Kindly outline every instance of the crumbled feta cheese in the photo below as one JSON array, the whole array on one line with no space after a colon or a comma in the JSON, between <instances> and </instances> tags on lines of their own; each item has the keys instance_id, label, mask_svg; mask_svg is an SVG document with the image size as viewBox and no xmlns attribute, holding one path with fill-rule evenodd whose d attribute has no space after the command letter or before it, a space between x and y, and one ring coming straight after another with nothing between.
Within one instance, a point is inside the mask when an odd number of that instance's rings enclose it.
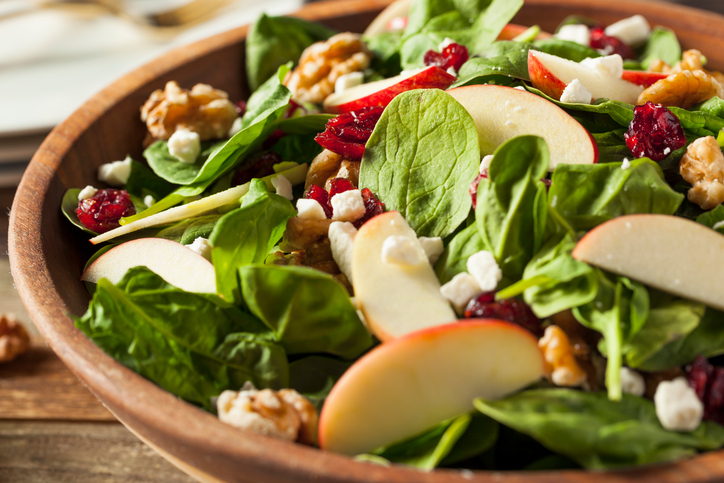
<instances>
[{"instance_id":1,"label":"crumbled feta cheese","mask_svg":"<svg viewBox=\"0 0 724 483\"><path fill-rule=\"evenodd\" d=\"M631 163L629 159L628 158L624 158L622 162L621 168L622 170L626 170L630 168L631 167Z\"/></svg>"},{"instance_id":2,"label":"crumbled feta cheese","mask_svg":"<svg viewBox=\"0 0 724 483\"><path fill-rule=\"evenodd\" d=\"M123 186L127 183L131 173L132 163L132 159L129 157L121 161L116 161L99 166L97 176L99 181L104 182L112 186L117 187Z\"/></svg>"},{"instance_id":3,"label":"crumbled feta cheese","mask_svg":"<svg viewBox=\"0 0 724 483\"><path fill-rule=\"evenodd\" d=\"M291 182L283 175L279 175L271 179L271 185L276 189L276 194L281 196L291 201L293 199L292 186Z\"/></svg>"},{"instance_id":4,"label":"crumbled feta cheese","mask_svg":"<svg viewBox=\"0 0 724 483\"><path fill-rule=\"evenodd\" d=\"M594 69L604 76L612 76L619 79L623 74L623 58L618 54L611 55L595 58L587 58L580 62L580 64Z\"/></svg>"},{"instance_id":5,"label":"crumbled feta cheese","mask_svg":"<svg viewBox=\"0 0 724 483\"><path fill-rule=\"evenodd\" d=\"M148 208L156 203L156 201L154 197L150 195L146 195L143 199L143 202Z\"/></svg>"},{"instance_id":6,"label":"crumbled feta cheese","mask_svg":"<svg viewBox=\"0 0 724 483\"><path fill-rule=\"evenodd\" d=\"M234 121L231 127L228 132L227 136L232 137L242 130L242 117L237 117Z\"/></svg>"},{"instance_id":7,"label":"crumbled feta cheese","mask_svg":"<svg viewBox=\"0 0 724 483\"><path fill-rule=\"evenodd\" d=\"M365 213L365 206L360 190L356 189L357 190L350 190L337 194L331 198L331 204L333 211L333 219L337 221L355 221L362 217Z\"/></svg>"},{"instance_id":8,"label":"crumbled feta cheese","mask_svg":"<svg viewBox=\"0 0 724 483\"><path fill-rule=\"evenodd\" d=\"M667 155L671 153L671 149L669 147L665 147L667 148L664 148L663 153L665 155Z\"/></svg>"},{"instance_id":9,"label":"crumbled feta cheese","mask_svg":"<svg viewBox=\"0 0 724 483\"><path fill-rule=\"evenodd\" d=\"M462 315L468 302L479 294L483 292L474 278L469 274L464 272L458 274L451 280L442 286L440 290L443 297L449 301L459 315Z\"/></svg>"},{"instance_id":10,"label":"crumbled feta cheese","mask_svg":"<svg viewBox=\"0 0 724 483\"><path fill-rule=\"evenodd\" d=\"M494 291L502 277L502 272L495 259L492 252L483 250L470 256L467 261L467 268L469 273L475 280L480 289L484 292Z\"/></svg>"},{"instance_id":11,"label":"crumbled feta cheese","mask_svg":"<svg viewBox=\"0 0 724 483\"><path fill-rule=\"evenodd\" d=\"M454 43L456 43L453 39L446 37L438 46L438 52L442 52L443 49Z\"/></svg>"},{"instance_id":12,"label":"crumbled feta cheese","mask_svg":"<svg viewBox=\"0 0 724 483\"><path fill-rule=\"evenodd\" d=\"M422 248L429 260L431 265L434 265L444 250L444 245L441 237L426 237L422 236L417 239L422 247Z\"/></svg>"},{"instance_id":13,"label":"crumbled feta cheese","mask_svg":"<svg viewBox=\"0 0 724 483\"><path fill-rule=\"evenodd\" d=\"M419 255L416 241L406 236L397 236L393 235L386 238L382 244L381 253L382 261L386 264L405 266L414 266L419 264L421 260Z\"/></svg>"},{"instance_id":14,"label":"crumbled feta cheese","mask_svg":"<svg viewBox=\"0 0 724 483\"><path fill-rule=\"evenodd\" d=\"M92 198L96 194L98 190L92 186L88 185L83 189L82 189L78 195L78 200L80 201L86 199Z\"/></svg>"},{"instance_id":15,"label":"crumbled feta cheese","mask_svg":"<svg viewBox=\"0 0 724 483\"><path fill-rule=\"evenodd\" d=\"M333 258L342 272L351 283L352 281L352 250L357 231L353 224L348 222L332 222L329 227L328 231L328 235Z\"/></svg>"},{"instance_id":16,"label":"crumbled feta cheese","mask_svg":"<svg viewBox=\"0 0 724 483\"><path fill-rule=\"evenodd\" d=\"M562 27L554 36L559 39L578 43L588 47L590 44L590 30L588 26L581 24L570 24Z\"/></svg>"},{"instance_id":17,"label":"crumbled feta cheese","mask_svg":"<svg viewBox=\"0 0 724 483\"><path fill-rule=\"evenodd\" d=\"M592 94L582 85L578 79L573 79L565 88L561 96L560 101L566 103L573 103L590 104L592 99Z\"/></svg>"},{"instance_id":18,"label":"crumbled feta cheese","mask_svg":"<svg viewBox=\"0 0 724 483\"><path fill-rule=\"evenodd\" d=\"M186 164L191 164L195 163L201 151L199 134L186 129L181 129L174 132L168 140L168 148L171 155L180 161Z\"/></svg>"},{"instance_id":19,"label":"crumbled feta cheese","mask_svg":"<svg viewBox=\"0 0 724 483\"><path fill-rule=\"evenodd\" d=\"M335 82L335 93L341 93L353 87L363 84L364 78L363 72L352 72L350 73L341 75Z\"/></svg>"},{"instance_id":20,"label":"crumbled feta cheese","mask_svg":"<svg viewBox=\"0 0 724 483\"><path fill-rule=\"evenodd\" d=\"M523 91L526 91L525 87L521 86L517 86L513 88Z\"/></svg>"},{"instance_id":21,"label":"crumbled feta cheese","mask_svg":"<svg viewBox=\"0 0 724 483\"><path fill-rule=\"evenodd\" d=\"M211 260L211 252L213 248L208 239L201 237L197 237L192 243L185 246L202 256L208 260Z\"/></svg>"},{"instance_id":22,"label":"crumbled feta cheese","mask_svg":"<svg viewBox=\"0 0 724 483\"><path fill-rule=\"evenodd\" d=\"M314 199L299 198L296 204L297 212L297 216L302 219L315 220L322 220L326 219L326 215L322 206L319 202Z\"/></svg>"},{"instance_id":23,"label":"crumbled feta cheese","mask_svg":"<svg viewBox=\"0 0 724 483\"><path fill-rule=\"evenodd\" d=\"M634 15L634 16L621 20L610 25L605 29L604 34L614 37L631 46L636 46L647 40L651 32L651 28L645 18L641 15Z\"/></svg>"},{"instance_id":24,"label":"crumbled feta cheese","mask_svg":"<svg viewBox=\"0 0 724 483\"><path fill-rule=\"evenodd\" d=\"M479 169L480 174L485 174L483 173L487 172L494 157L494 155L487 155L482 158Z\"/></svg>"},{"instance_id":25,"label":"crumbled feta cheese","mask_svg":"<svg viewBox=\"0 0 724 483\"><path fill-rule=\"evenodd\" d=\"M457 77L457 72L454 67L451 66L445 71L449 74L453 76Z\"/></svg>"},{"instance_id":26,"label":"crumbled feta cheese","mask_svg":"<svg viewBox=\"0 0 724 483\"><path fill-rule=\"evenodd\" d=\"M679 377L671 381L664 381L658 384L654 397L655 409L657 417L664 428L671 431L694 431L702 421L703 413L703 405L684 377Z\"/></svg>"},{"instance_id":27,"label":"crumbled feta cheese","mask_svg":"<svg viewBox=\"0 0 724 483\"><path fill-rule=\"evenodd\" d=\"M645 391L645 382L643 376L637 372L627 367L621 367L620 372L620 376L623 393L631 394L640 397L644 395Z\"/></svg>"}]
</instances>

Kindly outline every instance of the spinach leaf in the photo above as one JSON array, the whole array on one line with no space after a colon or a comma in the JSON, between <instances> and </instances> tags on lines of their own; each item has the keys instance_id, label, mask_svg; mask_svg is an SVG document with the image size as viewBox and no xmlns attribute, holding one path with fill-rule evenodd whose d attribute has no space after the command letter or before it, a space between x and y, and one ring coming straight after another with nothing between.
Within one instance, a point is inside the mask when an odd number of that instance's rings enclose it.
<instances>
[{"instance_id":1,"label":"spinach leaf","mask_svg":"<svg viewBox=\"0 0 724 483\"><path fill-rule=\"evenodd\" d=\"M291 97L291 93L283 83L285 77L291 69L292 64L291 62L279 67L275 75L271 77L260 86L248 99L246 105L246 110L242 118L242 131L253 124L263 120L271 114L281 110L278 116L274 117L274 121L281 119L282 115L286 114Z\"/></svg>"},{"instance_id":2,"label":"spinach leaf","mask_svg":"<svg viewBox=\"0 0 724 483\"><path fill-rule=\"evenodd\" d=\"M456 234L448 245L435 266L436 273L439 279L441 284L445 284L458 274L467 271L467 261L470 256L480 251L485 250L490 251L490 247L484 243L483 238L481 237L476 224L472 224Z\"/></svg>"},{"instance_id":3,"label":"spinach leaf","mask_svg":"<svg viewBox=\"0 0 724 483\"><path fill-rule=\"evenodd\" d=\"M710 112L704 110L696 111L679 108L672 105L669 109L678 118L685 133L699 137L704 136L712 136L716 137L724 128L724 119Z\"/></svg>"},{"instance_id":4,"label":"spinach leaf","mask_svg":"<svg viewBox=\"0 0 724 483\"><path fill-rule=\"evenodd\" d=\"M212 232L214 227L221 217L221 215L211 214L185 220L163 229L156 234L157 237L173 240L183 244L189 244L199 237L208 238Z\"/></svg>"},{"instance_id":5,"label":"spinach leaf","mask_svg":"<svg viewBox=\"0 0 724 483\"><path fill-rule=\"evenodd\" d=\"M156 200L160 200L174 190L174 186L162 178L158 176L151 170L141 163L132 159L131 166L131 170L130 175L124 189L131 194L142 198L148 195L152 196Z\"/></svg>"},{"instance_id":6,"label":"spinach leaf","mask_svg":"<svg viewBox=\"0 0 724 483\"><path fill-rule=\"evenodd\" d=\"M645 157L631 162L629 168L622 170L622 163L613 163L582 165L559 165L553 173L549 196L550 204L576 231L587 230L618 216L640 213L674 214L684 198L682 194L675 192L666 182L661 169L658 164Z\"/></svg>"},{"instance_id":7,"label":"spinach leaf","mask_svg":"<svg viewBox=\"0 0 724 483\"><path fill-rule=\"evenodd\" d=\"M326 125L329 120L336 116L332 114L311 114L307 115L301 115L281 120L276 127L287 134L306 135L315 135L325 130Z\"/></svg>"},{"instance_id":8,"label":"spinach leaf","mask_svg":"<svg viewBox=\"0 0 724 483\"><path fill-rule=\"evenodd\" d=\"M474 403L478 410L502 424L531 436L548 448L569 458L589 469L615 468L669 461L692 455L698 450L711 450L721 447L724 442L724 427L711 422L704 422L695 431L687 433L667 431L659 424L652 401L625 394L619 402L609 401L603 393L595 393L564 389L539 389L524 391L504 399L494 401L478 399Z\"/></svg>"},{"instance_id":9,"label":"spinach leaf","mask_svg":"<svg viewBox=\"0 0 724 483\"><path fill-rule=\"evenodd\" d=\"M178 185L187 185L193 183L197 178L199 173L204 165L211 155L225 143L225 141L203 141L201 152L194 164L189 164L182 162L170 154L168 146L168 141L162 140L158 140L144 150L144 157L155 174L160 178L170 183Z\"/></svg>"},{"instance_id":10,"label":"spinach leaf","mask_svg":"<svg viewBox=\"0 0 724 483\"><path fill-rule=\"evenodd\" d=\"M242 199L241 207L226 214L218 220L210 236L209 241L213 247L212 258L216 273L217 292L227 300L238 302L241 298L239 291L238 268L245 265L263 262L269 252L280 240L286 227L287 220L296 214L295 209L287 199L275 194L269 193L264 182L258 179L252 179L249 191Z\"/></svg>"},{"instance_id":11,"label":"spinach leaf","mask_svg":"<svg viewBox=\"0 0 724 483\"><path fill-rule=\"evenodd\" d=\"M297 62L305 48L317 41L326 40L335 32L321 25L290 17L272 17L262 14L250 29L246 41L246 69L249 88L252 92L259 88L279 67L289 62Z\"/></svg>"},{"instance_id":12,"label":"spinach leaf","mask_svg":"<svg viewBox=\"0 0 724 483\"><path fill-rule=\"evenodd\" d=\"M453 465L479 455L491 449L495 444L498 438L499 430L499 426L495 421L488 417L476 412L472 414L470 422L465 432L456 442L445 458L440 462L440 466L446 466Z\"/></svg>"},{"instance_id":13,"label":"spinach leaf","mask_svg":"<svg viewBox=\"0 0 724 483\"><path fill-rule=\"evenodd\" d=\"M99 280L92 300L86 313L76 320L76 326L106 352L120 362L177 396L212 410L210 399L226 389L239 389L247 380L259 387L288 387L288 367L284 351L273 339L272 334L255 318L224 302L216 295L189 293L172 286L145 267L137 267L129 270L116 287L105 279Z\"/></svg>"},{"instance_id":14,"label":"spinach leaf","mask_svg":"<svg viewBox=\"0 0 724 483\"><path fill-rule=\"evenodd\" d=\"M503 84L513 82L517 80L530 80L527 63L528 52L530 44L522 42L500 41L493 44L478 56L467 61L461 68L455 86L487 83L493 81L497 84Z\"/></svg>"},{"instance_id":15,"label":"spinach leaf","mask_svg":"<svg viewBox=\"0 0 724 483\"><path fill-rule=\"evenodd\" d=\"M400 56L399 51L402 39L402 32L397 31L395 32L385 32L371 36L364 36L363 39L370 51L374 54L371 67L376 73L380 74L382 78L388 78L400 74Z\"/></svg>"},{"instance_id":16,"label":"spinach leaf","mask_svg":"<svg viewBox=\"0 0 724 483\"><path fill-rule=\"evenodd\" d=\"M326 353L348 359L357 357L372 346L372 340L361 322L345 288L329 275L311 268L298 266L246 265L239 268L243 297L251 312L266 324L274 333L277 339L289 354Z\"/></svg>"},{"instance_id":17,"label":"spinach leaf","mask_svg":"<svg viewBox=\"0 0 724 483\"><path fill-rule=\"evenodd\" d=\"M682 54L681 48L675 33L671 30L663 27L657 26L651 33L643 46L639 55L639 60L643 69L647 70L655 59L660 59L672 66L682 59Z\"/></svg>"},{"instance_id":18,"label":"spinach leaf","mask_svg":"<svg viewBox=\"0 0 724 483\"><path fill-rule=\"evenodd\" d=\"M567 59L576 62L580 62L587 58L596 58L602 56L596 50L578 43L564 40L553 37L551 38L538 40L533 42L532 49Z\"/></svg>"},{"instance_id":19,"label":"spinach leaf","mask_svg":"<svg viewBox=\"0 0 724 483\"><path fill-rule=\"evenodd\" d=\"M549 164L549 153L545 140L536 136L520 136L503 143L496 151L489 168L489 178L481 180L478 187L476 217L476 223L484 244L491 247L494 255L503 272L504 276L513 281L518 280L523 273L525 266L541 246L546 226L546 188L540 179L546 176Z\"/></svg>"},{"instance_id":20,"label":"spinach leaf","mask_svg":"<svg viewBox=\"0 0 724 483\"><path fill-rule=\"evenodd\" d=\"M398 210L419 236L444 237L452 233L467 217L470 211L471 201L468 191L468 182L474 179L478 171L480 159L477 129L471 117L463 107L448 94L439 90L425 89L409 91L395 97L383 113L366 145L360 171L359 185L376 193L388 210Z\"/></svg>"},{"instance_id":21,"label":"spinach leaf","mask_svg":"<svg viewBox=\"0 0 724 483\"><path fill-rule=\"evenodd\" d=\"M697 106L693 110L697 110L709 113L716 116L720 118L724 118L724 100L716 96L715 96Z\"/></svg>"},{"instance_id":22,"label":"spinach leaf","mask_svg":"<svg viewBox=\"0 0 724 483\"><path fill-rule=\"evenodd\" d=\"M591 135L594 139L598 148L599 156L598 163L622 162L624 158L629 159L633 156L631 152L625 143L624 134L628 129L623 128L602 132L592 132Z\"/></svg>"},{"instance_id":23,"label":"spinach leaf","mask_svg":"<svg viewBox=\"0 0 724 483\"><path fill-rule=\"evenodd\" d=\"M318 410L321 410L325 400L334 384L352 364L351 362L343 361L334 358L315 355L311 355L291 362L289 366L289 387L296 390L312 402Z\"/></svg>"},{"instance_id":24,"label":"spinach leaf","mask_svg":"<svg viewBox=\"0 0 724 483\"><path fill-rule=\"evenodd\" d=\"M696 221L699 223L714 229L720 233L724 234L724 223L720 223L724 220L724 205L719 205L711 210L703 213L696 218Z\"/></svg>"},{"instance_id":25,"label":"spinach leaf","mask_svg":"<svg viewBox=\"0 0 724 483\"><path fill-rule=\"evenodd\" d=\"M281 156L283 160L310 164L313 160L323 149L315 140L315 135L288 135L283 137L279 140L271 147L270 151L275 152Z\"/></svg>"}]
</instances>

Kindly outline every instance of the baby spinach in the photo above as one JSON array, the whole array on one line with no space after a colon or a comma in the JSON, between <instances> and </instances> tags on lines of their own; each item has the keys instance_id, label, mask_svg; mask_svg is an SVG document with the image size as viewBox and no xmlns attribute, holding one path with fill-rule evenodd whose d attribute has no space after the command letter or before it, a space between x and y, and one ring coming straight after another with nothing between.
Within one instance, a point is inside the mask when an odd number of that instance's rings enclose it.
<instances>
[{"instance_id":1,"label":"baby spinach","mask_svg":"<svg viewBox=\"0 0 724 483\"><path fill-rule=\"evenodd\" d=\"M549 153L546 143L542 138L534 136L519 136L508 141L497 149L489 168L489 178L480 180L477 196L476 223L484 243L490 247L503 272L504 276L513 281L518 280L523 273L525 266L539 249L543 241L546 224L546 188L540 179L546 176L549 164Z\"/></svg>"},{"instance_id":2,"label":"baby spinach","mask_svg":"<svg viewBox=\"0 0 724 483\"><path fill-rule=\"evenodd\" d=\"M531 436L548 448L569 458L589 469L603 469L648 464L674 460L695 454L697 450L712 450L721 447L724 442L724 427L711 422L703 422L693 433L666 431L658 421L653 402L636 396L626 395L618 402L608 400L604 394L564 389L538 389L525 391L496 401L479 399L475 400L475 408L502 424Z\"/></svg>"},{"instance_id":3,"label":"baby spinach","mask_svg":"<svg viewBox=\"0 0 724 483\"><path fill-rule=\"evenodd\" d=\"M217 292L229 301L240 301L238 273L239 266L263 262L269 252L281 238L286 227L287 220L296 214L295 209L287 199L275 194L269 193L264 182L258 179L253 179L248 194L243 197L241 207L226 214L218 220L209 238L213 247L212 258L216 273Z\"/></svg>"},{"instance_id":4,"label":"baby spinach","mask_svg":"<svg viewBox=\"0 0 724 483\"><path fill-rule=\"evenodd\" d=\"M289 387L299 392L312 402L318 410L321 410L325 400L334 384L352 364L352 362L342 361L331 357L315 355L310 355L289 363Z\"/></svg>"},{"instance_id":5,"label":"baby spinach","mask_svg":"<svg viewBox=\"0 0 724 483\"><path fill-rule=\"evenodd\" d=\"M109 355L175 395L212 410L210 399L226 389L239 389L247 380L259 387L288 387L288 368L284 349L275 342L271 333L255 318L224 302L217 295L189 293L172 286L145 267L137 267L129 270L116 287L105 279L99 281L87 312L76 320L76 326Z\"/></svg>"},{"instance_id":6,"label":"baby spinach","mask_svg":"<svg viewBox=\"0 0 724 483\"><path fill-rule=\"evenodd\" d=\"M144 157L155 174L162 179L170 183L178 185L187 185L193 183L204 165L211 155L225 143L225 141L204 141L201 145L201 152L195 162L191 164L185 163L170 154L167 140L158 140L144 150Z\"/></svg>"},{"instance_id":7,"label":"baby spinach","mask_svg":"<svg viewBox=\"0 0 724 483\"><path fill-rule=\"evenodd\" d=\"M132 160L131 165L131 171L127 182L123 188L131 194L142 198L148 195L152 196L156 200L160 200L174 190L173 184L158 176L146 166L139 162Z\"/></svg>"},{"instance_id":8,"label":"baby spinach","mask_svg":"<svg viewBox=\"0 0 724 483\"><path fill-rule=\"evenodd\" d=\"M267 265L246 265L239 268L243 298L250 311L274 332L276 338L289 354L326 353L346 359L356 358L372 346L372 340L361 322L345 288L328 274L308 267Z\"/></svg>"},{"instance_id":9,"label":"baby spinach","mask_svg":"<svg viewBox=\"0 0 724 483\"><path fill-rule=\"evenodd\" d=\"M682 57L681 47L675 34L672 30L663 27L657 26L651 33L645 43L641 48L641 52L638 56L641 66L644 70L648 69L653 61L660 59L672 66L678 62Z\"/></svg>"},{"instance_id":10,"label":"baby spinach","mask_svg":"<svg viewBox=\"0 0 724 483\"><path fill-rule=\"evenodd\" d=\"M95 236L97 233L89 229L82 224L75 211L78 207L79 202L78 197L82 189L73 188L66 191L61 202L61 211L63 214L73 225L87 233Z\"/></svg>"},{"instance_id":11,"label":"baby spinach","mask_svg":"<svg viewBox=\"0 0 724 483\"><path fill-rule=\"evenodd\" d=\"M197 237L209 238L210 235L221 216L217 214L211 214L185 220L160 230L156 235L158 237L173 240L183 244L191 244Z\"/></svg>"},{"instance_id":12,"label":"baby spinach","mask_svg":"<svg viewBox=\"0 0 724 483\"><path fill-rule=\"evenodd\" d=\"M435 265L436 272L441 284L445 284L458 274L467 271L467 261L470 256L482 250L490 250L490 246L486 245L478 230L477 225L473 223L455 235L448 245L440 258Z\"/></svg>"},{"instance_id":13,"label":"baby spinach","mask_svg":"<svg viewBox=\"0 0 724 483\"><path fill-rule=\"evenodd\" d=\"M452 233L469 215L471 203L467 185L476 177L480 161L478 135L473 119L460 104L443 91L428 89L408 91L395 97L383 113L367 143L360 171L359 184L377 194L388 210L398 210L419 236L444 237Z\"/></svg>"},{"instance_id":14,"label":"baby spinach","mask_svg":"<svg viewBox=\"0 0 724 483\"><path fill-rule=\"evenodd\" d=\"M246 69L249 88L252 92L259 88L279 67L289 62L297 62L305 48L317 41L325 40L336 32L321 25L296 18L288 17L272 17L262 14L250 28L246 41Z\"/></svg>"},{"instance_id":15,"label":"baby spinach","mask_svg":"<svg viewBox=\"0 0 724 483\"><path fill-rule=\"evenodd\" d=\"M336 116L332 114L311 114L307 115L301 115L281 120L276 127L287 134L306 135L315 135L325 130L326 124L329 120Z\"/></svg>"},{"instance_id":16,"label":"baby spinach","mask_svg":"<svg viewBox=\"0 0 724 483\"><path fill-rule=\"evenodd\" d=\"M276 142L270 149L270 151L277 153L286 161L294 161L300 163L305 163L310 164L313 160L323 149L315 140L315 135L296 135L292 134L283 137Z\"/></svg>"},{"instance_id":17,"label":"baby spinach","mask_svg":"<svg viewBox=\"0 0 724 483\"><path fill-rule=\"evenodd\" d=\"M596 50L578 43L564 40L553 37L551 38L538 40L533 42L532 48L536 50L560 57L576 62L580 62L587 58L596 58L602 56Z\"/></svg>"},{"instance_id":18,"label":"baby spinach","mask_svg":"<svg viewBox=\"0 0 724 483\"><path fill-rule=\"evenodd\" d=\"M724 220L724 205L719 205L711 210L705 212L698 216L695 220L699 223L714 229L720 233L724 234L724 224L720 223Z\"/></svg>"}]
</instances>

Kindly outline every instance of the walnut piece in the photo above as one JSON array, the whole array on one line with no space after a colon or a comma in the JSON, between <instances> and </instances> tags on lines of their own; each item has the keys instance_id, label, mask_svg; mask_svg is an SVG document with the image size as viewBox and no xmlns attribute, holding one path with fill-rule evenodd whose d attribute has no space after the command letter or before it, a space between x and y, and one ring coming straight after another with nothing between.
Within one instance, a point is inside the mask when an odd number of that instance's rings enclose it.
<instances>
[{"instance_id":1,"label":"walnut piece","mask_svg":"<svg viewBox=\"0 0 724 483\"><path fill-rule=\"evenodd\" d=\"M708 210L713 208L724 202L724 156L714 136L707 136L696 140L688 146L687 150L680 162L680 173L684 179L692 185L687 194L688 199L703 209Z\"/></svg>"},{"instance_id":2,"label":"walnut piece","mask_svg":"<svg viewBox=\"0 0 724 483\"><path fill-rule=\"evenodd\" d=\"M347 160L342 156L326 149L324 149L321 153L314 158L308 170L305 185L305 190L308 190L313 184L329 191L331 186L331 180L337 178L342 178L351 182L354 186L358 186L360 166L360 161Z\"/></svg>"},{"instance_id":3,"label":"walnut piece","mask_svg":"<svg viewBox=\"0 0 724 483\"><path fill-rule=\"evenodd\" d=\"M672 74L665 78L658 81L643 91L638 98L637 104L642 105L648 101L665 106L675 106L687 109L698 103L709 99L715 96L724 97L724 90L719 82L712 76L700 70L685 70L678 73Z\"/></svg>"},{"instance_id":4,"label":"walnut piece","mask_svg":"<svg viewBox=\"0 0 724 483\"><path fill-rule=\"evenodd\" d=\"M709 71L705 69L702 60L702 56L701 52L695 49L686 50L682 55L682 60L678 62L671 70L670 73L678 73L687 70L691 71L700 70L714 77L720 84L724 85L724 74L717 71Z\"/></svg>"},{"instance_id":5,"label":"walnut piece","mask_svg":"<svg viewBox=\"0 0 724 483\"><path fill-rule=\"evenodd\" d=\"M185 129L198 133L201 140L225 138L238 115L226 92L213 88L206 84L196 84L191 90L183 89L174 81L169 81L163 91L159 89L153 92L141 109L141 118L146 124L151 136L156 139L168 139L175 132L180 129Z\"/></svg>"},{"instance_id":6,"label":"walnut piece","mask_svg":"<svg viewBox=\"0 0 724 483\"><path fill-rule=\"evenodd\" d=\"M8 362L14 359L21 354L28 350L30 343L30 338L24 327L19 323L14 315L10 314L0 315L0 362Z\"/></svg>"},{"instance_id":7,"label":"walnut piece","mask_svg":"<svg viewBox=\"0 0 724 483\"><path fill-rule=\"evenodd\" d=\"M277 438L309 444L314 444L316 440L318 416L316 408L307 400L293 389L283 389L277 392L271 389L256 390L251 384L247 383L239 392L228 390L221 393L217 400L217 406L218 416L221 421L242 429Z\"/></svg>"},{"instance_id":8,"label":"walnut piece","mask_svg":"<svg viewBox=\"0 0 724 483\"><path fill-rule=\"evenodd\" d=\"M573 348L567 335L562 329L555 325L551 325L546 328L544 335L539 341L538 345L543 353L546 366L546 371L549 375L551 381L557 386L574 387L583 385L587 379L587 374L579 365L576 360Z\"/></svg>"},{"instance_id":9,"label":"walnut piece","mask_svg":"<svg viewBox=\"0 0 724 483\"><path fill-rule=\"evenodd\" d=\"M326 97L334 92L335 82L340 76L354 72L360 72L369 67L372 56L359 34L344 32L331 37L325 42L318 42L305 49L300 58L299 64L288 76L284 83L291 91L295 100L300 102L322 103Z\"/></svg>"}]
</instances>

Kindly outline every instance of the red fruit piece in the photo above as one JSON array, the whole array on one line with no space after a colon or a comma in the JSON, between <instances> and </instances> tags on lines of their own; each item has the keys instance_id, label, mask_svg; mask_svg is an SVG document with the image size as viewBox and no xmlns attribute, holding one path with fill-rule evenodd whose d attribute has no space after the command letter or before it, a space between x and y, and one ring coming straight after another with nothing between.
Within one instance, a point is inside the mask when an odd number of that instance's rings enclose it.
<instances>
[{"instance_id":1,"label":"red fruit piece","mask_svg":"<svg viewBox=\"0 0 724 483\"><path fill-rule=\"evenodd\" d=\"M699 355L690 366L686 367L685 371L688 382L704 405L704 419L714 421L720 424L724 424L724 368L712 366L705 357Z\"/></svg>"},{"instance_id":2,"label":"red fruit piece","mask_svg":"<svg viewBox=\"0 0 724 483\"><path fill-rule=\"evenodd\" d=\"M314 199L321 205L325 212L327 218L331 218L333 213L332 208L330 203L330 199L329 195L326 190L316 185L312 185L306 193L304 198L310 199Z\"/></svg>"},{"instance_id":3,"label":"red fruit piece","mask_svg":"<svg viewBox=\"0 0 724 483\"><path fill-rule=\"evenodd\" d=\"M331 200L335 195L343 192L353 190L357 188L348 180L343 178L335 178L330 181L329 199Z\"/></svg>"},{"instance_id":4,"label":"red fruit piece","mask_svg":"<svg viewBox=\"0 0 724 483\"><path fill-rule=\"evenodd\" d=\"M477 193L479 184L482 179L488 179L487 169L485 172L477 175L476 177L470 185L468 190L470 195L472 199L472 206L475 210L477 206Z\"/></svg>"},{"instance_id":5,"label":"red fruit piece","mask_svg":"<svg viewBox=\"0 0 724 483\"><path fill-rule=\"evenodd\" d=\"M364 147L385 107L371 106L342 114L328 121L324 132L317 135L314 139L323 147L350 160L360 160L364 153Z\"/></svg>"},{"instance_id":6,"label":"red fruit piece","mask_svg":"<svg viewBox=\"0 0 724 483\"><path fill-rule=\"evenodd\" d=\"M590 47L600 51L606 55L619 54L624 59L635 59L635 54L632 48L628 45L615 37L605 35L604 28L600 26L590 28Z\"/></svg>"},{"instance_id":7,"label":"red fruit piece","mask_svg":"<svg viewBox=\"0 0 724 483\"><path fill-rule=\"evenodd\" d=\"M442 49L439 53L433 50L426 52L424 56L424 64L427 66L436 66L444 70L452 68L457 72L461 67L469 58L469 54L468 49L464 46L456 43L452 43Z\"/></svg>"},{"instance_id":8,"label":"red fruit piece","mask_svg":"<svg viewBox=\"0 0 724 483\"><path fill-rule=\"evenodd\" d=\"M236 111L239 116L243 116L245 113L247 108L247 104L245 100L241 100L235 103L235 107Z\"/></svg>"},{"instance_id":9,"label":"red fruit piece","mask_svg":"<svg viewBox=\"0 0 724 483\"><path fill-rule=\"evenodd\" d=\"M384 204L367 188L362 188L361 193L365 206L365 215L356 221L354 222L354 226L359 229L363 224L372 218L384 212Z\"/></svg>"},{"instance_id":10,"label":"red fruit piece","mask_svg":"<svg viewBox=\"0 0 724 483\"><path fill-rule=\"evenodd\" d=\"M121 218L134 215L136 212L127 191L112 189L103 189L98 191L93 197L79 200L78 207L75 211L81 223L87 228L97 233L103 233L112 229L120 226L119 221Z\"/></svg>"},{"instance_id":11,"label":"red fruit piece","mask_svg":"<svg viewBox=\"0 0 724 483\"><path fill-rule=\"evenodd\" d=\"M503 320L517 324L539 337L543 336L543 331L540 320L533 312L528 305L521 301L514 298L505 299L495 302L495 292L486 292L469 301L464 313L464 318L491 318Z\"/></svg>"},{"instance_id":12,"label":"red fruit piece","mask_svg":"<svg viewBox=\"0 0 724 483\"><path fill-rule=\"evenodd\" d=\"M671 152L682 147L686 144L686 139L678 118L664 106L649 101L645 104L634 108L634 117L629 126L629 130L624 135L626 145L636 158L647 157L655 161L660 161L666 158Z\"/></svg>"}]
</instances>

